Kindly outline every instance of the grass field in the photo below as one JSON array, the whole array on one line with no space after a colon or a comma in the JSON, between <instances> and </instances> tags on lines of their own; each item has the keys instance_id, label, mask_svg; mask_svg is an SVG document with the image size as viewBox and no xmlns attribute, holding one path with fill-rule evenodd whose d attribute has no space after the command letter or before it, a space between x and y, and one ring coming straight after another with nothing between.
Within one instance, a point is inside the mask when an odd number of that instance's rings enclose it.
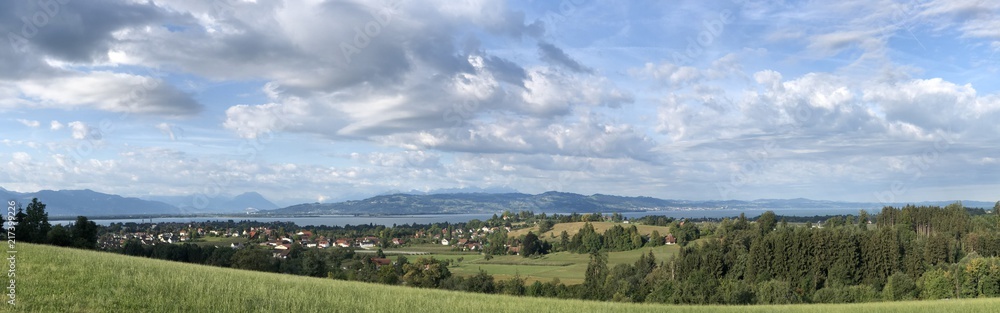
<instances>
[{"instance_id":1,"label":"grass field","mask_svg":"<svg viewBox=\"0 0 1000 313\"><path fill-rule=\"evenodd\" d=\"M216 246L223 247L227 247L234 243L243 243L247 242L247 238L237 237L220 237L204 236L206 237L201 237L191 243L204 247Z\"/></svg>"},{"instance_id":2,"label":"grass field","mask_svg":"<svg viewBox=\"0 0 1000 313\"><path fill-rule=\"evenodd\" d=\"M525 258L515 255L495 256L490 260L484 260L482 256L466 256L462 262L450 268L453 273L468 276L475 275L481 269L499 279L504 279L519 275L528 282L539 281L550 281L555 278L559 278L561 282L568 284L577 284L582 283L589 258L589 254L578 254L566 252L559 252L546 255L539 258ZM612 252L608 254L608 262L611 267L615 265L624 263L629 264L634 263L640 255L652 250L657 260L664 260L678 251L678 246L661 246L653 248L648 248L619 252ZM443 257L434 255L435 259Z\"/></svg>"},{"instance_id":3,"label":"grass field","mask_svg":"<svg viewBox=\"0 0 1000 313\"><path fill-rule=\"evenodd\" d=\"M202 266L96 252L19 243L16 265L17 307L3 303L0 311L5 312L366 312L624 312L875 312L995 312L1000 305L1000 299L990 299L827 305L739 306L674 306L583 301L489 295L350 282Z\"/></svg>"},{"instance_id":4,"label":"grass field","mask_svg":"<svg viewBox=\"0 0 1000 313\"><path fill-rule=\"evenodd\" d=\"M577 233L583 226L586 222L573 222L571 223L556 223L551 230L542 234L538 234L538 226L533 226L512 231L507 235L510 237L517 237L522 235L526 235L530 230L541 238L545 239L558 238L562 231L566 231L571 236ZM663 226L657 226L630 224L607 222L590 222L598 233L602 233L615 225L620 225L626 228L635 225L640 234L649 236L653 230L658 230L661 235L666 236L669 232L669 227Z\"/></svg>"},{"instance_id":5,"label":"grass field","mask_svg":"<svg viewBox=\"0 0 1000 313\"><path fill-rule=\"evenodd\" d=\"M412 244L412 245L395 248L391 248L383 249L384 252L388 254L398 252L425 252L437 255L461 255L478 254L477 252L461 251L455 251L453 246L446 246L438 244Z\"/></svg>"}]
</instances>

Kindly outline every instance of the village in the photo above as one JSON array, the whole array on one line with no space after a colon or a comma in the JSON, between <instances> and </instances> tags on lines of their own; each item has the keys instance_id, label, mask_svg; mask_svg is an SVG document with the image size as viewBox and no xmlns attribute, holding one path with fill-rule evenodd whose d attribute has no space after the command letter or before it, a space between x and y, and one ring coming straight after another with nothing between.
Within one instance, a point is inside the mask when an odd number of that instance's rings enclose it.
<instances>
[{"instance_id":1,"label":"village","mask_svg":"<svg viewBox=\"0 0 1000 313\"><path fill-rule=\"evenodd\" d=\"M380 234L374 227L366 231L353 231L362 235L346 236L343 232L331 231L329 227L310 229L282 223L254 226L205 221L198 223L154 223L139 224L133 223L109 226L99 238L98 246L105 250L120 249L131 239L143 245L153 246L163 244L190 244L238 249L251 245L256 245L270 250L273 257L284 259L295 245L308 249L324 249L335 248L368 250L399 249L414 245L440 245L441 249L433 250L473 253L484 253L484 247L490 244L490 235L502 233L502 237L494 237L493 241L502 240L502 248L494 248L492 253L518 255L521 251L521 237L507 238L508 234L529 226L525 223L505 223L499 226L485 225L474 229L463 223L440 227L436 225L425 225L382 229L380 233L392 233L396 236L375 236ZM665 245L677 244L677 239L672 233L660 237ZM504 215L499 218L507 222L516 220ZM290 232L287 228L297 229ZM630 223L626 219L622 224Z\"/></svg>"}]
</instances>

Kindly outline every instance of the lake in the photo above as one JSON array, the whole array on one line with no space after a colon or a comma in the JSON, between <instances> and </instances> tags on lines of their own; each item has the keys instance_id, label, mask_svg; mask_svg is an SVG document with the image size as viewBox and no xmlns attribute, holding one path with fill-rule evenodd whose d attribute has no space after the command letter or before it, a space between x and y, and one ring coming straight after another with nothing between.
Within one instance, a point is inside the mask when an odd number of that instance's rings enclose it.
<instances>
[{"instance_id":1,"label":"lake","mask_svg":"<svg viewBox=\"0 0 1000 313\"><path fill-rule=\"evenodd\" d=\"M243 220L270 221L283 221L292 222L300 226L318 225L337 226L368 224L385 225L389 226L414 223L421 224L447 222L451 223L466 222L473 219L486 220L492 217L492 214L437 214L415 215L371 216L328 216L306 217L268 217L249 215L237 215L222 217L195 217L153 218L152 222L178 222L182 223L210 221ZM652 215L656 215L677 218L714 218L735 217L743 213L749 218L755 217L769 210L761 209L752 210L681 210L637 212L627 212L621 214L629 219ZM777 209L772 211L779 215L792 216L805 216L851 214L857 214L859 209ZM97 219L92 220L101 225L108 225L112 223L149 222L150 219ZM54 225L71 223L75 221L60 220L50 222Z\"/></svg>"}]
</instances>

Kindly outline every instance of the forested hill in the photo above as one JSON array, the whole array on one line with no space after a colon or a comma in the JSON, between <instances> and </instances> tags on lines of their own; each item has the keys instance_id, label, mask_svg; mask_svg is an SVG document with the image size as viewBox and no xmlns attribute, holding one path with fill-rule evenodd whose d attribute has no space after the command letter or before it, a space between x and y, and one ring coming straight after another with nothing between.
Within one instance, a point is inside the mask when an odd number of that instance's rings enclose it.
<instances>
[{"instance_id":1,"label":"forested hill","mask_svg":"<svg viewBox=\"0 0 1000 313\"><path fill-rule=\"evenodd\" d=\"M694 201L690 200L668 200L649 197L629 197L598 194L590 195L550 191L535 195L520 193L464 193L419 195L404 194L381 195L366 199L334 203L307 203L263 212L271 214L315 214L324 215L347 214L424 214L447 213L494 213L506 210L516 211L528 210L540 213L581 213L689 209L767 209L771 210L790 209L861 209L876 210L882 208L884 204L876 203L842 202L802 199L766 199L749 201L727 200ZM970 207L992 207L992 203L971 201L963 203ZM954 201L945 202L926 202L920 204L937 205L948 204Z\"/></svg>"}]
</instances>

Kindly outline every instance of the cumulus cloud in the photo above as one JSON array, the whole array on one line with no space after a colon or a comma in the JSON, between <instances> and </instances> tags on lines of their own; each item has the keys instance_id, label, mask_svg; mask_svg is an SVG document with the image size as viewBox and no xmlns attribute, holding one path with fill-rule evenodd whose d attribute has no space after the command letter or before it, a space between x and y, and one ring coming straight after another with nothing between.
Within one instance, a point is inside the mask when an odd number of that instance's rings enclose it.
<instances>
[{"instance_id":1,"label":"cumulus cloud","mask_svg":"<svg viewBox=\"0 0 1000 313\"><path fill-rule=\"evenodd\" d=\"M95 137L94 129L84 123L80 121L74 121L67 124L67 125L71 131L71 137L74 139L84 139L90 137Z\"/></svg>"},{"instance_id":2,"label":"cumulus cloud","mask_svg":"<svg viewBox=\"0 0 1000 313\"><path fill-rule=\"evenodd\" d=\"M329 138L366 138L444 128L462 128L470 121L486 112L495 111L512 113L530 117L551 118L569 114L573 106L594 106L618 107L633 100L630 93L617 88L606 78L589 75L574 75L543 68L525 69L524 86L518 86L499 79L510 67L496 69L488 61L496 58L471 55L462 61L474 70L448 76L438 75L430 80L420 74L425 71L419 70L409 74L396 86L378 89L368 86L358 86L335 92L315 93L308 97L282 94L274 98L275 102L257 105L239 105L228 108L224 126L246 137L276 130L319 134Z\"/></svg>"},{"instance_id":3,"label":"cumulus cloud","mask_svg":"<svg viewBox=\"0 0 1000 313\"><path fill-rule=\"evenodd\" d=\"M57 131L57 130L61 130L64 126L62 123L56 120L52 120L50 123L50 130Z\"/></svg>"}]
</instances>

